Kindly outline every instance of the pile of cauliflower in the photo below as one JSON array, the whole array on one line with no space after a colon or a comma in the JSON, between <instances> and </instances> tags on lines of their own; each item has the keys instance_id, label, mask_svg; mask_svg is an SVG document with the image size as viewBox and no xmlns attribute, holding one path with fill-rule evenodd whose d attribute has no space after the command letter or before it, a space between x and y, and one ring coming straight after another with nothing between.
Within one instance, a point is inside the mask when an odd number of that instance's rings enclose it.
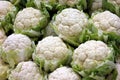
<instances>
[{"instance_id":1,"label":"pile of cauliflower","mask_svg":"<svg viewBox=\"0 0 120 80\"><path fill-rule=\"evenodd\" d=\"M120 0L0 0L0 80L120 80Z\"/></svg>"}]
</instances>

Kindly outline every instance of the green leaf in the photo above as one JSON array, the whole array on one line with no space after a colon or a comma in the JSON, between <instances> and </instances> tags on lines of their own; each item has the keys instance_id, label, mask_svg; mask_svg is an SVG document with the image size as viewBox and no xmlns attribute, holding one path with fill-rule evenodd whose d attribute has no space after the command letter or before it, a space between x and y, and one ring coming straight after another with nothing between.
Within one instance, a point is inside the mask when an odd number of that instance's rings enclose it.
<instances>
[{"instance_id":1,"label":"green leaf","mask_svg":"<svg viewBox=\"0 0 120 80\"><path fill-rule=\"evenodd\" d=\"M21 9L25 8L26 6L25 7L27 0L10 0L10 2L20 10Z\"/></svg>"},{"instance_id":2,"label":"green leaf","mask_svg":"<svg viewBox=\"0 0 120 80\"><path fill-rule=\"evenodd\" d=\"M15 7L12 7L12 10L9 12L7 14L3 20L0 20L0 26L3 27L3 28L5 31L7 35L11 33L8 32L11 31L13 32L13 25L15 17L18 11L19 10Z\"/></svg>"},{"instance_id":3,"label":"green leaf","mask_svg":"<svg viewBox=\"0 0 120 80\"><path fill-rule=\"evenodd\" d=\"M60 3L57 4L55 9L59 11L61 11L66 8L68 7L66 5L58 4Z\"/></svg>"},{"instance_id":4,"label":"green leaf","mask_svg":"<svg viewBox=\"0 0 120 80\"><path fill-rule=\"evenodd\" d=\"M109 32L104 34L108 36L107 44L111 45L114 49L114 56L115 58L120 55L120 51L119 47L120 43L120 36L113 32Z\"/></svg>"},{"instance_id":5,"label":"green leaf","mask_svg":"<svg viewBox=\"0 0 120 80\"><path fill-rule=\"evenodd\" d=\"M116 79L118 75L117 69L115 69L107 76L106 80L116 80Z\"/></svg>"},{"instance_id":6,"label":"green leaf","mask_svg":"<svg viewBox=\"0 0 120 80\"><path fill-rule=\"evenodd\" d=\"M120 6L117 4L112 3L110 0L102 0L102 4L104 9L106 10L106 9L114 13L119 16L120 16Z\"/></svg>"},{"instance_id":7,"label":"green leaf","mask_svg":"<svg viewBox=\"0 0 120 80\"><path fill-rule=\"evenodd\" d=\"M83 30L80 35L79 40L80 43L82 43L88 40L90 40L89 30L86 28L84 29Z\"/></svg>"},{"instance_id":8,"label":"green leaf","mask_svg":"<svg viewBox=\"0 0 120 80\"><path fill-rule=\"evenodd\" d=\"M27 0L26 7L35 7L35 9L37 5L33 2L36 0Z\"/></svg>"},{"instance_id":9,"label":"green leaf","mask_svg":"<svg viewBox=\"0 0 120 80\"><path fill-rule=\"evenodd\" d=\"M76 5L79 10L85 10L87 7L87 1L85 0L79 0L79 3Z\"/></svg>"},{"instance_id":10,"label":"green leaf","mask_svg":"<svg viewBox=\"0 0 120 80\"><path fill-rule=\"evenodd\" d=\"M114 62L106 60L106 61L101 64L95 68L95 69L92 73L92 74L102 76L104 76L112 72L112 69L113 71L116 67L114 63Z\"/></svg>"},{"instance_id":11,"label":"green leaf","mask_svg":"<svg viewBox=\"0 0 120 80\"><path fill-rule=\"evenodd\" d=\"M21 53L21 51L19 50L15 50L3 51L5 50L1 49L1 55L3 60L7 63L9 63L10 67L13 68L20 62L22 61L25 60L23 61L30 59L32 57L33 49L32 47L31 49L32 45L31 44L31 46L26 48L22 51L25 51ZM25 56L21 56L25 58L22 60L21 59L20 53L21 54Z\"/></svg>"}]
</instances>

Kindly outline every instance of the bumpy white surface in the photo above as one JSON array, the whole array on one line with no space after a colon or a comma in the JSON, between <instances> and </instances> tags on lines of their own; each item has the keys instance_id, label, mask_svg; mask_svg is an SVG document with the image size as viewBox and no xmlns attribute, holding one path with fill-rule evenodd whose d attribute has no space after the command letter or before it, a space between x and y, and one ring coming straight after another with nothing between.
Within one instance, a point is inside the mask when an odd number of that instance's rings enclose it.
<instances>
[{"instance_id":1,"label":"bumpy white surface","mask_svg":"<svg viewBox=\"0 0 120 80\"><path fill-rule=\"evenodd\" d=\"M81 80L81 79L72 69L72 68L65 67L61 67L59 68L58 68L54 71L51 73L50 74L48 80Z\"/></svg>"},{"instance_id":2,"label":"bumpy white surface","mask_svg":"<svg viewBox=\"0 0 120 80\"><path fill-rule=\"evenodd\" d=\"M94 2L93 2L91 10L96 10L102 8L102 0L94 0Z\"/></svg>"},{"instance_id":3,"label":"bumpy white surface","mask_svg":"<svg viewBox=\"0 0 120 80\"><path fill-rule=\"evenodd\" d=\"M95 26L99 29L103 31L112 32L114 32L120 35L120 18L116 15L112 13L109 11L105 11L100 13L99 13L94 16L93 18L93 22Z\"/></svg>"},{"instance_id":4,"label":"bumpy white surface","mask_svg":"<svg viewBox=\"0 0 120 80\"><path fill-rule=\"evenodd\" d=\"M0 32L0 45L3 43L7 36L6 37L5 32L1 27Z\"/></svg>"},{"instance_id":5,"label":"bumpy white surface","mask_svg":"<svg viewBox=\"0 0 120 80\"><path fill-rule=\"evenodd\" d=\"M6 40L4 42L2 46L4 50L4 51L8 52L6 51L13 50L23 50L28 47L30 47L32 43L31 44L31 40L26 36L21 34L13 34L9 36L8 36Z\"/></svg>"},{"instance_id":6,"label":"bumpy white surface","mask_svg":"<svg viewBox=\"0 0 120 80\"><path fill-rule=\"evenodd\" d=\"M39 42L36 48L36 54L35 55L40 59L45 61L44 66L43 66L46 71L50 69L51 70L57 69L55 68L59 66L58 63L61 61L65 60L68 56L69 54L70 56L69 51L69 50L63 41L58 37L48 36L49 37L45 37L43 40L39 41ZM33 61L35 58L33 54L33 56ZM63 62L60 63L63 64ZM52 67L49 67L50 66Z\"/></svg>"},{"instance_id":7,"label":"bumpy white surface","mask_svg":"<svg viewBox=\"0 0 120 80\"><path fill-rule=\"evenodd\" d=\"M67 37L74 37L78 36L84 27L86 27L86 26L88 22L87 16L81 11L80 11L76 9L71 8L67 8L63 10L62 11L62 12L57 15L55 21L53 23L54 27L55 25L58 30L59 36L60 37L64 37L62 36Z\"/></svg>"},{"instance_id":8,"label":"bumpy white surface","mask_svg":"<svg viewBox=\"0 0 120 80\"><path fill-rule=\"evenodd\" d=\"M35 63L31 61L27 61L29 62L23 62L19 63L15 69L11 71L11 74L9 76L9 80L42 80L42 76L39 71L39 69Z\"/></svg>"},{"instance_id":9,"label":"bumpy white surface","mask_svg":"<svg viewBox=\"0 0 120 80\"><path fill-rule=\"evenodd\" d=\"M31 47L32 43L33 42L29 39L30 38L26 36L21 34L13 34L9 36L8 36L4 42L3 41L2 48L3 52L8 53L5 55L8 55L12 53L9 51L13 51L16 52L17 58L15 57L17 59L14 59L18 61L17 62L23 61L28 59L30 56L27 55L30 54L28 55L32 54L27 52L30 52L25 50L28 49L28 50L32 49L32 45ZM8 58L12 58L12 56L6 56L6 60Z\"/></svg>"},{"instance_id":10,"label":"bumpy white surface","mask_svg":"<svg viewBox=\"0 0 120 80\"><path fill-rule=\"evenodd\" d=\"M9 1L0 1L0 20L3 20L7 14L7 13L11 11L13 6Z\"/></svg>"},{"instance_id":11,"label":"bumpy white surface","mask_svg":"<svg viewBox=\"0 0 120 80\"><path fill-rule=\"evenodd\" d=\"M118 72L117 79L115 80L120 80L120 64L117 63L116 65L117 71Z\"/></svg>"},{"instance_id":12,"label":"bumpy white surface","mask_svg":"<svg viewBox=\"0 0 120 80\"><path fill-rule=\"evenodd\" d=\"M73 6L77 4L78 4L79 0L59 0L59 3L63 5Z\"/></svg>"},{"instance_id":13,"label":"bumpy white surface","mask_svg":"<svg viewBox=\"0 0 120 80\"><path fill-rule=\"evenodd\" d=\"M111 52L111 50L106 44L101 41L89 40L91 41L88 41L84 43L81 44L81 46L80 44L78 48L76 48L73 54L73 58L72 56L73 60L73 63L77 65L82 66L83 69L90 69L96 67L100 63L107 57L108 57Z\"/></svg>"},{"instance_id":14,"label":"bumpy white surface","mask_svg":"<svg viewBox=\"0 0 120 80\"><path fill-rule=\"evenodd\" d=\"M68 50L67 47L59 37L56 37L51 36L44 38L41 42L40 40L36 48L36 52L39 57L47 60L56 60L54 61L58 60L61 60L64 56L65 55L69 55L67 54Z\"/></svg>"},{"instance_id":15,"label":"bumpy white surface","mask_svg":"<svg viewBox=\"0 0 120 80\"><path fill-rule=\"evenodd\" d=\"M37 25L38 25L38 24L42 17L42 13L38 10L31 7L27 7L29 8L24 8L21 12L20 10L16 16L15 22L14 23L14 27L21 30L24 29L31 29L31 27L33 27Z\"/></svg>"}]
</instances>

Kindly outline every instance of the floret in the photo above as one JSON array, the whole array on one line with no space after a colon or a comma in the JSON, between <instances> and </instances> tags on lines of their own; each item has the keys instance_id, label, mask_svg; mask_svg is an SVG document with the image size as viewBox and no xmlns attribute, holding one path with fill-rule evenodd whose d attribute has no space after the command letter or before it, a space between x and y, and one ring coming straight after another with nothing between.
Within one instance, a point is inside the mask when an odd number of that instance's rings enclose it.
<instances>
[{"instance_id":1,"label":"floret","mask_svg":"<svg viewBox=\"0 0 120 80\"><path fill-rule=\"evenodd\" d=\"M53 24L54 29L58 36L64 40L70 43L75 45L79 45L78 39L80 34L84 28L88 25L88 21L87 16L83 12L76 9L71 8L67 8L63 10L61 11L63 12L61 12L56 16L54 21Z\"/></svg>"},{"instance_id":2,"label":"floret","mask_svg":"<svg viewBox=\"0 0 120 80\"><path fill-rule=\"evenodd\" d=\"M28 62L20 62L15 69L12 70L9 76L9 80L43 80L43 76L39 71L39 69L35 63L31 61L26 61Z\"/></svg>"},{"instance_id":3,"label":"floret","mask_svg":"<svg viewBox=\"0 0 120 80\"><path fill-rule=\"evenodd\" d=\"M58 37L57 37L50 36L46 37L38 43L34 53L33 54L33 59L40 67L42 69L48 72L48 71L52 71L54 70L61 65L62 65L66 64L71 54L71 50L69 50L64 42Z\"/></svg>"},{"instance_id":4,"label":"floret","mask_svg":"<svg viewBox=\"0 0 120 80\"><path fill-rule=\"evenodd\" d=\"M73 71L72 68L64 67L59 67L61 68L57 68L56 70L49 74L48 80L81 80L80 76Z\"/></svg>"},{"instance_id":5,"label":"floret","mask_svg":"<svg viewBox=\"0 0 120 80\"><path fill-rule=\"evenodd\" d=\"M11 35L7 37L7 39L3 42L2 47L2 58L5 62L9 63L10 66L13 67L17 64L22 61L25 61L31 58L32 56L33 51L32 42L29 38L29 37L26 36L21 34L11 34Z\"/></svg>"},{"instance_id":6,"label":"floret","mask_svg":"<svg viewBox=\"0 0 120 80\"><path fill-rule=\"evenodd\" d=\"M43 14L43 12L37 9L31 7L25 8L21 11L20 10L16 16L14 24L14 31L17 33L22 33L31 37L38 37L42 34L40 34L40 30L46 26L47 24L47 20L48 22L46 15Z\"/></svg>"},{"instance_id":7,"label":"floret","mask_svg":"<svg viewBox=\"0 0 120 80\"><path fill-rule=\"evenodd\" d=\"M93 23L95 26L96 27L100 30L102 31L109 32L115 32L115 33L120 35L120 18L116 15L112 13L109 11L106 11L99 13L94 16L93 17L92 19Z\"/></svg>"},{"instance_id":8,"label":"floret","mask_svg":"<svg viewBox=\"0 0 120 80\"><path fill-rule=\"evenodd\" d=\"M113 49L107 46L104 42L100 41L91 40L89 41L88 41L79 45L79 47L75 49L73 54L72 59L73 59L71 64L72 64L73 69L84 77L87 78L88 76L90 80L90 78L92 79L103 80L105 79L105 75L109 74L109 72L110 74L112 70L115 69L115 65L113 61L114 60L113 53Z\"/></svg>"}]
</instances>

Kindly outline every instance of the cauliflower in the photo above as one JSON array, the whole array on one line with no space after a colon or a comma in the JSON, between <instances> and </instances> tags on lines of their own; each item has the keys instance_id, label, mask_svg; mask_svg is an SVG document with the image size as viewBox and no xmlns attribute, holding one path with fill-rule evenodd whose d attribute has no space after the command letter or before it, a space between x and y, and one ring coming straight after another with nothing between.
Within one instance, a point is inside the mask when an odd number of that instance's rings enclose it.
<instances>
[{"instance_id":1,"label":"cauliflower","mask_svg":"<svg viewBox=\"0 0 120 80\"><path fill-rule=\"evenodd\" d=\"M87 4L86 0L58 0L58 4L61 5L69 7L75 7L80 10L83 10L87 8Z\"/></svg>"},{"instance_id":2,"label":"cauliflower","mask_svg":"<svg viewBox=\"0 0 120 80\"><path fill-rule=\"evenodd\" d=\"M7 39L3 42L2 47L2 51L1 55L2 53L2 58L5 62L9 63L10 66L13 67L17 64L22 61L29 60L27 59L31 58L33 51L32 41L26 36L21 34L11 34L11 35L7 37Z\"/></svg>"},{"instance_id":3,"label":"cauliflower","mask_svg":"<svg viewBox=\"0 0 120 80\"><path fill-rule=\"evenodd\" d=\"M7 36L6 36L5 32L1 27L0 32L0 45L3 43Z\"/></svg>"},{"instance_id":4,"label":"cauliflower","mask_svg":"<svg viewBox=\"0 0 120 80\"><path fill-rule=\"evenodd\" d=\"M8 32L8 31L13 29L12 25L16 14L17 12L17 10L15 6L8 1L0 1L0 26L4 28L3 29L6 31L4 32Z\"/></svg>"},{"instance_id":5,"label":"cauliflower","mask_svg":"<svg viewBox=\"0 0 120 80\"><path fill-rule=\"evenodd\" d=\"M108 32L115 32L115 33L120 35L120 18L116 15L112 13L109 11L106 11L99 13L93 16L92 21L93 25L99 29L97 30L99 30L103 32L103 31Z\"/></svg>"},{"instance_id":6,"label":"cauliflower","mask_svg":"<svg viewBox=\"0 0 120 80\"><path fill-rule=\"evenodd\" d=\"M73 68L63 67L59 67L61 68L57 68L56 70L49 74L48 80L81 80L80 76L77 75L72 69Z\"/></svg>"},{"instance_id":7,"label":"cauliflower","mask_svg":"<svg viewBox=\"0 0 120 80\"><path fill-rule=\"evenodd\" d=\"M106 10L108 10L114 13L119 16L120 16L120 0L103 0L103 8Z\"/></svg>"},{"instance_id":8,"label":"cauliflower","mask_svg":"<svg viewBox=\"0 0 120 80\"><path fill-rule=\"evenodd\" d=\"M17 33L22 33L27 35L31 37L39 37L40 35L40 30L46 26L47 24L47 19L45 15L44 16L43 12L38 10L31 7L27 7L29 8L26 8L21 11L20 10L16 16L14 24L14 31Z\"/></svg>"},{"instance_id":9,"label":"cauliflower","mask_svg":"<svg viewBox=\"0 0 120 80\"><path fill-rule=\"evenodd\" d=\"M63 10L62 9L62 13L61 11L58 15L57 14L54 21L53 22L53 27L58 36L64 40L74 45L79 45L78 40L78 39L80 35L80 34L85 27L87 26L88 22L87 16L83 12L76 9L71 8L67 8Z\"/></svg>"},{"instance_id":10,"label":"cauliflower","mask_svg":"<svg viewBox=\"0 0 120 80\"><path fill-rule=\"evenodd\" d=\"M117 72L118 72L117 79L115 80L120 80L120 64L118 63L116 64Z\"/></svg>"},{"instance_id":11,"label":"cauliflower","mask_svg":"<svg viewBox=\"0 0 120 80\"><path fill-rule=\"evenodd\" d=\"M71 65L72 63L72 66L73 68L79 70L77 71L82 71L84 72L80 72L82 76L86 77L85 74L88 75L86 74L90 74L89 72L87 73L87 71L92 71L94 72L95 70L95 73L91 73L93 74L96 75L96 74L100 75L104 75L109 74L112 70L113 69L115 68L113 61L112 63L113 55L113 49L109 47L104 43L101 41L89 40L91 41L88 41L79 45L79 47L75 49L73 55L72 60L73 58ZM107 68L106 72L102 73L104 72L100 72L100 71L104 71L104 67L105 69ZM103 70L98 70L101 69ZM99 73L96 73L97 72ZM103 74L100 74L101 73Z\"/></svg>"},{"instance_id":12,"label":"cauliflower","mask_svg":"<svg viewBox=\"0 0 120 80\"><path fill-rule=\"evenodd\" d=\"M39 66L40 64L41 71L43 68L46 72L55 70L55 69L61 65L62 65L66 64L71 54L71 50L67 48L67 47L63 41L58 37L57 37L50 36L46 37L38 43L34 53L33 54L33 59Z\"/></svg>"},{"instance_id":13,"label":"cauliflower","mask_svg":"<svg viewBox=\"0 0 120 80\"><path fill-rule=\"evenodd\" d=\"M43 77L41 73L40 75L39 69L35 63L31 61L26 61L28 62L21 62L17 65L15 69L12 70L9 76L9 80L43 80Z\"/></svg>"},{"instance_id":14,"label":"cauliflower","mask_svg":"<svg viewBox=\"0 0 120 80\"><path fill-rule=\"evenodd\" d=\"M80 68L89 69L90 69L96 66L102 62L104 60L111 54L111 50L106 44L101 41L97 41L91 40L92 41L88 41L82 44L77 48L75 50L73 56L73 64L77 64L78 65L82 67Z\"/></svg>"},{"instance_id":15,"label":"cauliflower","mask_svg":"<svg viewBox=\"0 0 120 80\"><path fill-rule=\"evenodd\" d=\"M9 69L8 65L3 62L1 58L0 59L0 80L7 80L7 73L9 70Z\"/></svg>"},{"instance_id":16,"label":"cauliflower","mask_svg":"<svg viewBox=\"0 0 120 80\"><path fill-rule=\"evenodd\" d=\"M12 11L13 6L10 2L6 1L0 1L0 21L4 20L6 15L7 15L8 12Z\"/></svg>"}]
</instances>

